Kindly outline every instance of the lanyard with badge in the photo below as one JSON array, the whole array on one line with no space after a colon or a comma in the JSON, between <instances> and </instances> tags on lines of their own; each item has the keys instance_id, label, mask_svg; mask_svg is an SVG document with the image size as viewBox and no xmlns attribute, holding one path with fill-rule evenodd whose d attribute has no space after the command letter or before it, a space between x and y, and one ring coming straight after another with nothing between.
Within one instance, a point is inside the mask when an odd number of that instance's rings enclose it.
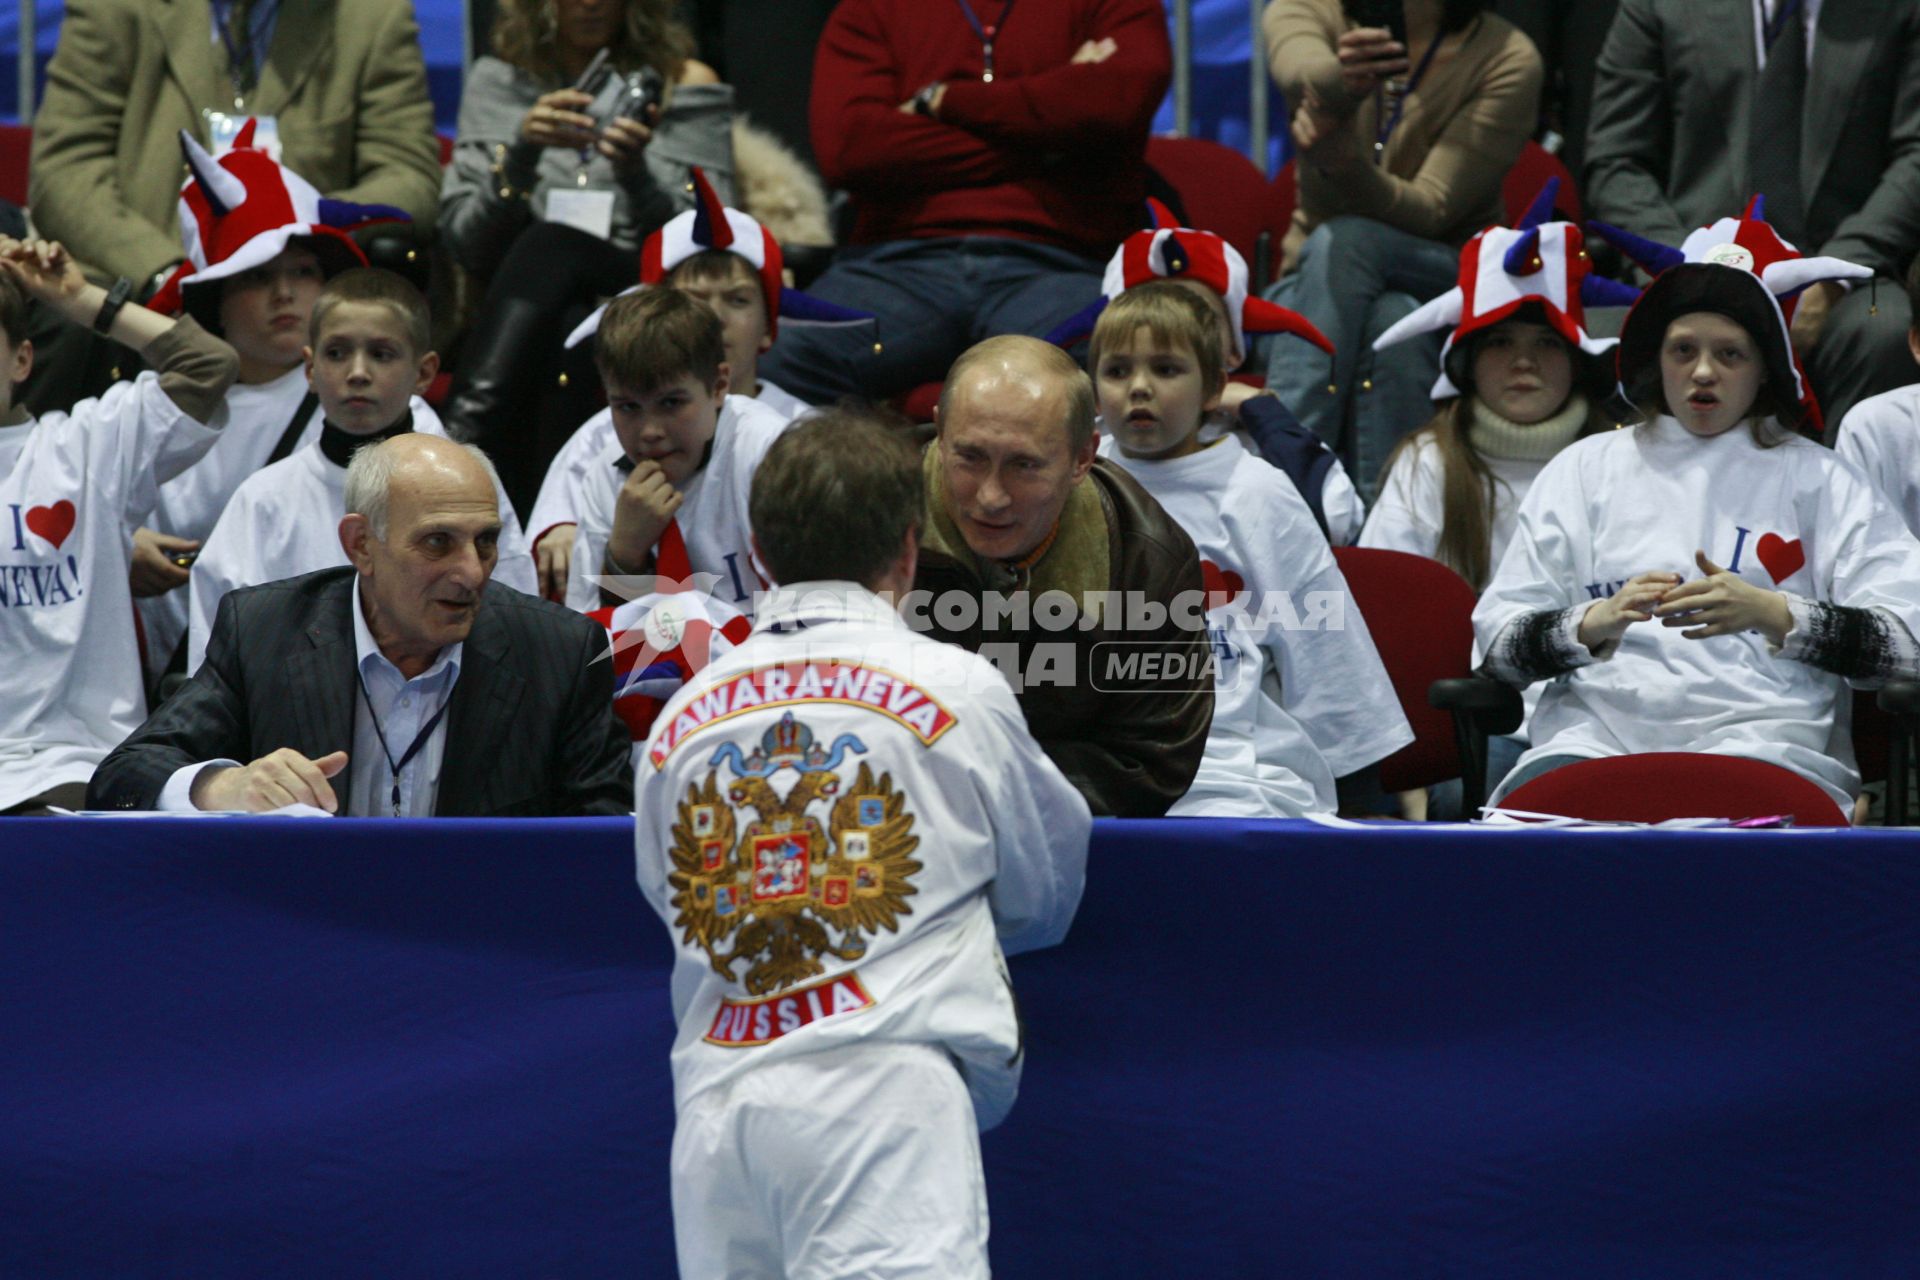
<instances>
[{"instance_id":1,"label":"lanyard with badge","mask_svg":"<svg viewBox=\"0 0 1920 1280\"><path fill-rule=\"evenodd\" d=\"M391 793L392 817L402 817L402 803L400 774L430 739L451 702L451 693L441 704L420 730L411 744L396 763L384 734L379 715L373 706L363 673L356 671L365 703L390 770L392 780Z\"/></svg>"},{"instance_id":2,"label":"lanyard with badge","mask_svg":"<svg viewBox=\"0 0 1920 1280\"><path fill-rule=\"evenodd\" d=\"M209 151L216 159L233 148L236 139L251 118L254 123L253 147L267 152L278 163L282 157L276 116L248 116L244 96L257 87L258 71L253 44L252 15L266 8L257 0L251 5L242 4L240 0L229 0L224 19L219 12L212 13L213 25L224 48L235 91L232 113L205 109L201 112L206 128ZM236 12L248 28L236 34Z\"/></svg>"},{"instance_id":3,"label":"lanyard with badge","mask_svg":"<svg viewBox=\"0 0 1920 1280\"><path fill-rule=\"evenodd\" d=\"M997 20L990 24L984 24L974 10L968 0L956 0L973 31L982 44L984 69L981 77L983 82L992 83L995 79L994 45L997 38L1004 29L1007 18L1015 0L1005 0Z\"/></svg>"},{"instance_id":4,"label":"lanyard with badge","mask_svg":"<svg viewBox=\"0 0 1920 1280\"><path fill-rule=\"evenodd\" d=\"M1422 81L1445 37L1445 32L1436 32L1421 60L1405 87L1393 94L1393 106L1390 115L1385 112L1384 101L1386 93L1384 84L1375 91L1383 100L1378 112L1386 118L1377 131L1374 147L1374 162L1377 166L1383 163L1384 152L1392 134L1400 123L1406 102Z\"/></svg>"}]
</instances>

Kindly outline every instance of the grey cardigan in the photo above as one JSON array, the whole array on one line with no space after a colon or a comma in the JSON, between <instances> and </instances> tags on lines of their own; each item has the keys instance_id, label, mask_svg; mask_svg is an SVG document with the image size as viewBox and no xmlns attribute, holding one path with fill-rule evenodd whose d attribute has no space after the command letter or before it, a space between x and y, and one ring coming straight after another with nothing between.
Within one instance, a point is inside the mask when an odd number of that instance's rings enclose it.
<instances>
[{"instance_id":1,"label":"grey cardigan","mask_svg":"<svg viewBox=\"0 0 1920 1280\"><path fill-rule=\"evenodd\" d=\"M440 234L464 267L480 275L491 274L525 225L543 216L548 190L580 185L581 160L576 152L528 145L518 140L520 125L540 95L555 88L495 57L477 59L466 75L453 159L444 172L439 208ZM676 86L660 116L640 171L623 183L608 160L594 152L585 164L586 188L615 192L611 240L616 247L635 252L646 235L693 202L687 189L691 166L701 165L723 201L733 199L732 87L722 84ZM622 86L618 76L610 78L588 113L604 116ZM505 145L504 186L531 194L501 196L502 178L495 173L497 147Z\"/></svg>"}]
</instances>

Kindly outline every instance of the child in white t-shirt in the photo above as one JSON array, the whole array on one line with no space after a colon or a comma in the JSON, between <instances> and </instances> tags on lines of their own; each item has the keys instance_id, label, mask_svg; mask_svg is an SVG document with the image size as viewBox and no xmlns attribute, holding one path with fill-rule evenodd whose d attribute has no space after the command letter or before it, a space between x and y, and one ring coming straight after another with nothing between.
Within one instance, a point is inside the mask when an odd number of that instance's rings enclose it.
<instances>
[{"instance_id":1,"label":"child in white t-shirt","mask_svg":"<svg viewBox=\"0 0 1920 1280\"><path fill-rule=\"evenodd\" d=\"M1631 303L1637 291L1590 275L1583 234L1574 224L1549 220L1556 180L1515 228L1491 228L1476 235L1462 251L1458 284L1391 327L1375 344L1382 348L1417 335L1450 328L1441 355L1441 373L1432 391L1437 413L1427 425L1403 439L1390 456L1359 546L1405 552L1439 560L1481 591L1512 537L1520 503L1546 463L1574 440L1612 426L1601 408L1612 395L1611 339L1591 339L1584 327L1584 303ZM1487 778L1497 784L1528 744L1522 732L1493 738L1488 745ZM1458 806L1457 782L1434 790L1435 813L1448 818ZM1420 814L1426 795L1406 797L1411 815ZM1525 697L1529 714L1538 691L1530 688Z\"/></svg>"},{"instance_id":2,"label":"child in white t-shirt","mask_svg":"<svg viewBox=\"0 0 1920 1280\"><path fill-rule=\"evenodd\" d=\"M1218 333L1226 371L1240 369L1247 355L1247 334L1286 334L1311 343L1332 357L1332 343L1300 315L1262 299L1251 291L1249 270L1243 256L1219 234L1178 226L1176 218L1158 200L1148 200L1155 226L1128 237L1109 261L1103 280L1103 297L1048 335L1057 345L1070 346L1087 337L1103 309L1131 288L1164 279L1192 292L1206 306ZM1230 381L1200 427L1199 440L1205 444L1235 432L1248 450L1282 471L1301 493L1310 512L1333 546L1350 545L1360 532L1366 511L1358 492L1334 452L1310 432L1273 393Z\"/></svg>"},{"instance_id":3,"label":"child in white t-shirt","mask_svg":"<svg viewBox=\"0 0 1920 1280\"><path fill-rule=\"evenodd\" d=\"M246 123L231 149L215 160L188 134L181 134L190 172L178 202L185 260L148 306L165 314L191 314L205 330L230 342L240 358L239 376L226 396L227 425L213 448L193 467L160 487L155 507L134 534L131 583L141 617L149 675L157 676L168 667L187 631L189 567L241 481L319 436L323 415L307 384L302 357L311 310L326 280L367 260L348 232L367 223L406 218L399 210L321 198L316 188L253 145L253 122Z\"/></svg>"},{"instance_id":4,"label":"child in white t-shirt","mask_svg":"<svg viewBox=\"0 0 1920 1280\"><path fill-rule=\"evenodd\" d=\"M1661 273L1627 317L1618 355L1622 385L1649 418L1637 428L1595 435L1568 447L1545 468L1522 503L1515 535L1474 613L1488 673L1517 685L1550 680L1531 722L1533 745L1505 780L1500 794L1574 760L1645 752L1700 752L1748 757L1784 766L1819 784L1846 812L1860 789L1848 734L1849 687L1920 673L1920 545L1858 469L1792 431L1803 394L1777 294L1848 267L1800 258L1764 222L1725 219L1689 237L1682 262Z\"/></svg>"},{"instance_id":5,"label":"child in white t-shirt","mask_svg":"<svg viewBox=\"0 0 1920 1280\"><path fill-rule=\"evenodd\" d=\"M1920 382L1873 396L1857 402L1840 422L1834 446L1839 455L1861 468L1902 515L1910 531L1920 537ZM1920 258L1916 259L1906 279L1910 301L1920 306ZM1909 347L1916 361L1920 361L1920 326L1909 330ZM1920 308L1913 312L1920 323Z\"/></svg>"},{"instance_id":6,"label":"child in white t-shirt","mask_svg":"<svg viewBox=\"0 0 1920 1280\"><path fill-rule=\"evenodd\" d=\"M772 348L781 322L806 325L871 323L871 316L830 305L784 285L781 247L769 231L749 215L722 204L699 168L693 170L696 206L671 219L647 239L641 252L640 287L675 287L712 309L720 320L732 394L754 400L791 422L812 410L811 406L759 375L758 360ZM577 429L550 466L528 521L544 594L555 601L564 599L579 516L571 504L585 470L615 443L610 411L602 410ZM570 346L589 338L597 329L604 309L586 320L568 340Z\"/></svg>"},{"instance_id":7,"label":"child in white t-shirt","mask_svg":"<svg viewBox=\"0 0 1920 1280\"><path fill-rule=\"evenodd\" d=\"M1249 452L1232 433L1203 444L1199 434L1203 418L1219 404L1224 377L1219 333L1204 302L1176 282L1160 280L1129 289L1106 308L1093 330L1090 357L1102 425L1101 453L1132 474L1191 536L1202 559L1215 664L1215 711L1202 762L1186 795L1169 810L1173 815L1300 816L1336 809L1335 780L1377 762L1412 740L1412 731L1325 538L1295 486L1281 471Z\"/></svg>"},{"instance_id":8,"label":"child in white t-shirt","mask_svg":"<svg viewBox=\"0 0 1920 1280\"><path fill-rule=\"evenodd\" d=\"M652 288L622 295L609 305L597 329L595 358L607 392L614 443L564 479L566 504L578 517L565 598L569 606L586 612L650 590L655 577L693 586L750 616L763 581L754 564L747 505L753 471L789 420L754 400L732 394L721 322L714 312L677 290Z\"/></svg>"},{"instance_id":9,"label":"child in white t-shirt","mask_svg":"<svg viewBox=\"0 0 1920 1280\"><path fill-rule=\"evenodd\" d=\"M233 349L188 318L174 321L126 301L131 289L123 279L111 292L88 282L60 244L0 238L0 466L0 668L6 671L7 696L0 698L0 814L44 812L51 806L81 808L87 781L106 754L139 725L146 711L128 580L130 533L152 507L157 485L184 470L212 447L225 420L220 405L238 367ZM33 350L24 333L27 294L76 324L87 324L141 353L154 370L37 422L13 404L13 394L32 369Z\"/></svg>"},{"instance_id":10,"label":"child in white t-shirt","mask_svg":"<svg viewBox=\"0 0 1920 1280\"><path fill-rule=\"evenodd\" d=\"M305 368L324 418L322 429L311 443L248 477L237 487L194 565L191 577L187 672L197 670L212 632L220 600L230 591L348 563L338 528L345 513L345 473L353 452L365 444L411 431L445 435L436 414L420 397L437 372L425 300L405 278L378 268L345 271L325 286L311 313ZM499 491L502 526L493 580L530 594L534 587L533 565L504 489Z\"/></svg>"}]
</instances>

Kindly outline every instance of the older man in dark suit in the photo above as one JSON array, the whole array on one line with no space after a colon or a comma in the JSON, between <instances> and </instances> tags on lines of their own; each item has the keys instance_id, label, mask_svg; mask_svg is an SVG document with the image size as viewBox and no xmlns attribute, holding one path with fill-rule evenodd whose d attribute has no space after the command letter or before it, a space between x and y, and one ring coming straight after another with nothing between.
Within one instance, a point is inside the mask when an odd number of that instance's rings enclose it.
<instances>
[{"instance_id":1,"label":"older man in dark suit","mask_svg":"<svg viewBox=\"0 0 1920 1280\"><path fill-rule=\"evenodd\" d=\"M1911 316L1900 282L1920 248L1920 7L1907 0L1622 0L1598 64L1587 150L1587 196L1596 217L1675 246L1693 229L1740 212L1753 192L1766 196L1766 217L1786 239L1807 254L1830 255L1867 265L1890 282L1875 290L1817 283L1803 294L1793 321L1795 345L1811 374L1830 428L1860 398L1915 380L1905 338Z\"/></svg>"},{"instance_id":2,"label":"older man in dark suit","mask_svg":"<svg viewBox=\"0 0 1920 1280\"><path fill-rule=\"evenodd\" d=\"M90 808L266 811L296 804L354 816L537 816L629 813L633 796L628 737L612 711L613 675L605 631L585 617L489 582L500 525L491 466L476 449L439 438L409 433L360 450L349 467L340 536L352 565L231 593L221 604L204 662L190 681L100 765L89 789Z\"/></svg>"}]
</instances>

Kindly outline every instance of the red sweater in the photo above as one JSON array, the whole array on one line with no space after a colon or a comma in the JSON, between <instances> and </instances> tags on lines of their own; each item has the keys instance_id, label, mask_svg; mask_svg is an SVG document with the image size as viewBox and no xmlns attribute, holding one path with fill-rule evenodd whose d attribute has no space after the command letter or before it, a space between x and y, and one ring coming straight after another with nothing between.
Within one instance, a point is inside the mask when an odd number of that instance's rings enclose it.
<instances>
[{"instance_id":1,"label":"red sweater","mask_svg":"<svg viewBox=\"0 0 1920 1280\"><path fill-rule=\"evenodd\" d=\"M854 242L980 235L1044 241L1100 258L1144 222L1143 155L1150 122L1169 84L1172 64L1161 0L1015 0L995 41L995 81L982 82L983 48L957 0L841 0L816 51L811 104L813 148L827 182L853 193L858 203ZM947 84L938 120L898 112L899 105L934 80ZM1112 38L1118 50L1102 63L1073 65L1069 61L1084 41ZM983 24L998 20L1006 0L969 0Z\"/></svg>"}]
</instances>

